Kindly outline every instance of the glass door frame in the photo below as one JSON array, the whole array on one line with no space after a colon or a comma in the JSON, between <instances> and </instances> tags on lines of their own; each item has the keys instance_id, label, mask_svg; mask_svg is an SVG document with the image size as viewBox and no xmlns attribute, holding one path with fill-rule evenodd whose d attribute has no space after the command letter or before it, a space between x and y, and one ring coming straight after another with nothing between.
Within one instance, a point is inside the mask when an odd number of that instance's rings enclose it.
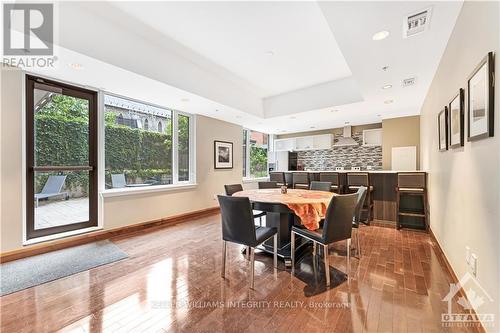
<instances>
[{"instance_id":1,"label":"glass door frame","mask_svg":"<svg viewBox=\"0 0 500 333\"><path fill-rule=\"evenodd\" d=\"M26 155L26 240L92 227L98 226L98 92L35 76L30 75L26 75L26 94L25 98L26 102L25 106L26 114ZM35 113L34 104L34 92L36 84L42 84L47 87L51 87L65 95L88 100L89 102L89 135L88 142L89 148L88 165L76 166L35 166L35 135L34 131L35 127L34 117ZM34 199L35 193L35 172L49 172L52 171L88 171L89 177L89 221L85 221L64 225L40 229L35 229L35 203Z\"/></svg>"}]
</instances>

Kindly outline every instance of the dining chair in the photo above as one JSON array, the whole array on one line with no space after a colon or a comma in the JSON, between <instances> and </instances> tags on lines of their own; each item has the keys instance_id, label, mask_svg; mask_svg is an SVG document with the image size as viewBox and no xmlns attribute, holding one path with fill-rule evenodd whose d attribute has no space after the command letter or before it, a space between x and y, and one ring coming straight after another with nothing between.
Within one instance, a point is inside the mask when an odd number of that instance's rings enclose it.
<instances>
[{"instance_id":1,"label":"dining chair","mask_svg":"<svg viewBox=\"0 0 500 333\"><path fill-rule=\"evenodd\" d=\"M261 189L273 189L278 188L278 183L275 181L269 181L265 182L258 182L258 188Z\"/></svg>"},{"instance_id":2,"label":"dining chair","mask_svg":"<svg viewBox=\"0 0 500 333\"><path fill-rule=\"evenodd\" d=\"M225 269L227 242L245 245L250 252L250 288L254 290L254 275L255 253L255 248L272 237L274 238L273 261L274 267L277 268L277 228L263 227L256 228L253 223L251 202L245 197L235 197L218 195L218 199L220 207L222 223L222 267L221 276L225 279Z\"/></svg>"},{"instance_id":3,"label":"dining chair","mask_svg":"<svg viewBox=\"0 0 500 333\"><path fill-rule=\"evenodd\" d=\"M357 195L357 201L352 225L353 229L353 233L356 237L356 250L358 254L359 257L361 257L361 250L359 230L361 221L361 215L367 192L367 188L363 186L361 186L356 193Z\"/></svg>"},{"instance_id":4,"label":"dining chair","mask_svg":"<svg viewBox=\"0 0 500 333\"><path fill-rule=\"evenodd\" d=\"M278 183L278 186L286 185L285 173L283 172L271 172L269 173L270 177L270 181L274 181Z\"/></svg>"},{"instance_id":5,"label":"dining chair","mask_svg":"<svg viewBox=\"0 0 500 333\"><path fill-rule=\"evenodd\" d=\"M343 193L343 187L340 183L340 176L338 172L320 172L319 179L321 181L325 181L330 182L332 183L331 190L336 193L341 194Z\"/></svg>"},{"instance_id":6,"label":"dining chair","mask_svg":"<svg viewBox=\"0 0 500 333\"><path fill-rule=\"evenodd\" d=\"M373 194L374 188L371 184L370 174L367 172L348 172L347 175L347 186L346 193L356 193L358 189L362 186L367 187L367 190L365 202L361 210L367 212L366 220L363 220L363 223L369 225L373 219L374 213L374 203Z\"/></svg>"},{"instance_id":7,"label":"dining chair","mask_svg":"<svg viewBox=\"0 0 500 333\"><path fill-rule=\"evenodd\" d=\"M346 263L347 261L346 273L349 277L350 263L350 248L353 218L356 206L358 194L350 194L333 196L330 202L326 212L323 228L313 231L306 229L302 229L295 226L292 227L291 240L292 276L295 271L295 239L296 235L307 239L313 242L314 248L316 248L316 244L320 244L323 248L326 279L326 286L330 287L330 273L328 257L328 245L339 241L346 240Z\"/></svg>"},{"instance_id":8,"label":"dining chair","mask_svg":"<svg viewBox=\"0 0 500 333\"><path fill-rule=\"evenodd\" d=\"M309 189L309 174L306 172L294 172L292 175L293 188L296 189Z\"/></svg>"},{"instance_id":9,"label":"dining chair","mask_svg":"<svg viewBox=\"0 0 500 333\"><path fill-rule=\"evenodd\" d=\"M332 184L331 182L313 181L311 181L310 186L310 190L313 190L330 192Z\"/></svg>"},{"instance_id":10,"label":"dining chair","mask_svg":"<svg viewBox=\"0 0 500 333\"><path fill-rule=\"evenodd\" d=\"M224 185L226 196L231 196L235 193L243 191L243 188L241 184L232 184L228 185ZM262 226L262 216L266 216L266 212L256 211L254 211L253 215L254 219L258 218L259 220L259 226Z\"/></svg>"}]
</instances>

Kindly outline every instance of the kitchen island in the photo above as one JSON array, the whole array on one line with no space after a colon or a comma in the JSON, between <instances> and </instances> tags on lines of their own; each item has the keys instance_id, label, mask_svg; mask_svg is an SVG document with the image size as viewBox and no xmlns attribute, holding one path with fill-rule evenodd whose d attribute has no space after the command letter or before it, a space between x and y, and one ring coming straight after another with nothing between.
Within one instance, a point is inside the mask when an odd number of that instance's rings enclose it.
<instances>
[{"instance_id":1,"label":"kitchen island","mask_svg":"<svg viewBox=\"0 0 500 333\"><path fill-rule=\"evenodd\" d=\"M285 176L288 184L292 184L292 173L299 172L309 173L310 177L310 181L319 181L320 172L335 172L339 174L339 184L345 189L347 186L347 174L350 173L368 172L370 179L370 185L373 186L373 216L374 220L378 220L396 224L397 214L397 194L396 190L397 184L397 174L401 171L387 170L344 170L340 171L334 170L326 170L322 171L285 171ZM423 205L415 198L408 198L405 203L409 206L414 208ZM419 221L415 218L407 217L403 218L411 225L420 225ZM423 171L413 171L420 173Z\"/></svg>"}]
</instances>

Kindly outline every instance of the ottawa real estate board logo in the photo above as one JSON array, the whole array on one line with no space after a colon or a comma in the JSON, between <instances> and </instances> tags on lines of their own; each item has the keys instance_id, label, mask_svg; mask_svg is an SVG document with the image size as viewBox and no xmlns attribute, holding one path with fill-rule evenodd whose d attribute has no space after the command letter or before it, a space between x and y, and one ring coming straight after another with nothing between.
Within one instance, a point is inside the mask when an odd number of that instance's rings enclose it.
<instances>
[{"instance_id":1,"label":"ottawa real estate board logo","mask_svg":"<svg viewBox=\"0 0 500 333\"><path fill-rule=\"evenodd\" d=\"M3 3L3 61L3 65L23 67L53 67L54 55L54 5L49 3Z\"/></svg>"},{"instance_id":2,"label":"ottawa real estate board logo","mask_svg":"<svg viewBox=\"0 0 500 333\"><path fill-rule=\"evenodd\" d=\"M450 283L450 292L441 300L447 303L447 312L441 314L441 318L442 326L447 327L477 327L481 326L488 327L495 327L495 315L488 313L479 313L478 310L487 303L494 303L494 301L473 275L468 272L456 283ZM461 288L467 296L460 292ZM464 309L458 313L460 308Z\"/></svg>"}]
</instances>

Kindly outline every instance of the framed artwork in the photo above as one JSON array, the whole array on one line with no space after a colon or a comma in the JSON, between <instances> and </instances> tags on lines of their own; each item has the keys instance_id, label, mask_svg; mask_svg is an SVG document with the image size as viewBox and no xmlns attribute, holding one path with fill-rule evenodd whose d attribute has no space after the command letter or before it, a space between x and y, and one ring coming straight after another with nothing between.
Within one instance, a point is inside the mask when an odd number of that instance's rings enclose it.
<instances>
[{"instance_id":1,"label":"framed artwork","mask_svg":"<svg viewBox=\"0 0 500 333\"><path fill-rule=\"evenodd\" d=\"M218 141L214 141L214 169L233 169L233 142Z\"/></svg>"},{"instance_id":2,"label":"framed artwork","mask_svg":"<svg viewBox=\"0 0 500 333\"><path fill-rule=\"evenodd\" d=\"M439 151L446 151L448 148L448 139L447 141L448 135L448 109L446 106L438 115L438 135Z\"/></svg>"},{"instance_id":3,"label":"framed artwork","mask_svg":"<svg viewBox=\"0 0 500 333\"><path fill-rule=\"evenodd\" d=\"M460 89L458 94L450 101L448 106L449 120L449 144L450 148L455 148L460 147L464 145L464 89Z\"/></svg>"},{"instance_id":4,"label":"framed artwork","mask_svg":"<svg viewBox=\"0 0 500 333\"><path fill-rule=\"evenodd\" d=\"M493 54L491 51L481 62L476 68L469 78L467 86L468 104L468 141L472 141L494 136L494 63Z\"/></svg>"}]
</instances>

